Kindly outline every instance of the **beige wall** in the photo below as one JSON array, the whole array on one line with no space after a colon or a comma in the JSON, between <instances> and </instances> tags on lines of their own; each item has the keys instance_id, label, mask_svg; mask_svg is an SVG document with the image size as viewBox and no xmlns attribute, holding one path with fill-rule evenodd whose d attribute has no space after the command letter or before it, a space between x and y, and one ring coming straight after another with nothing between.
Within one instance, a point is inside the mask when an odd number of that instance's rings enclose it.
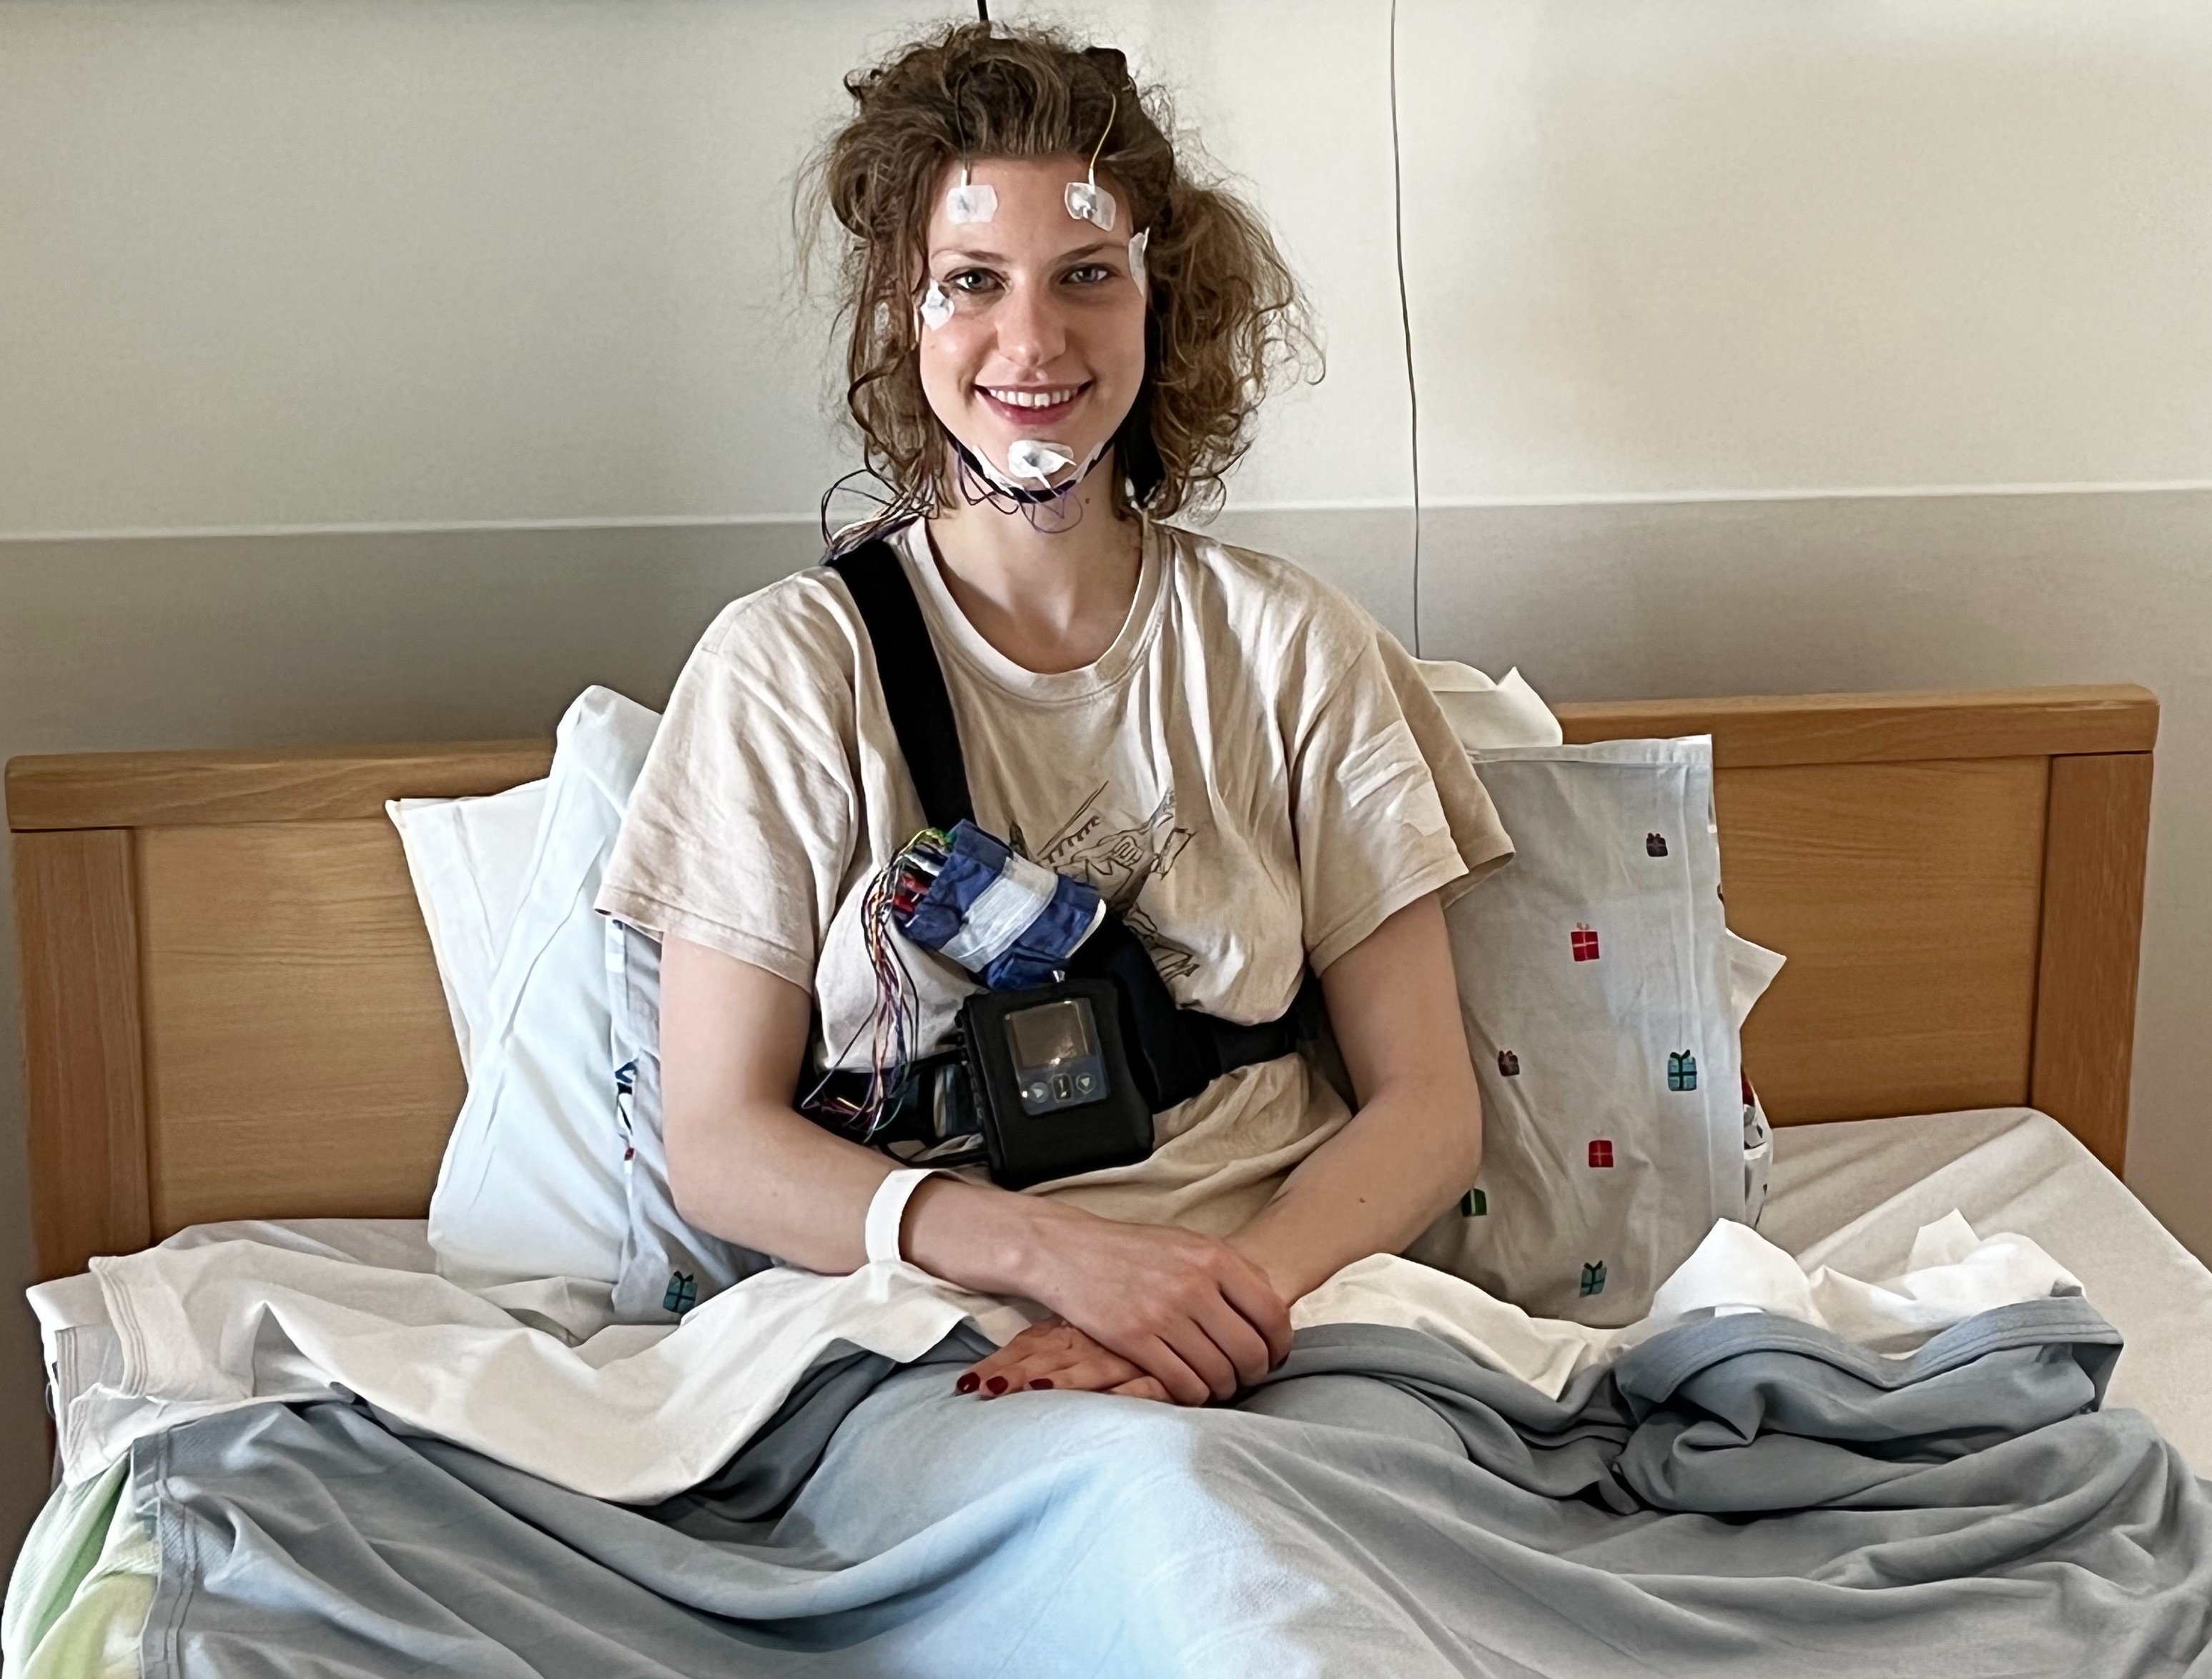
<instances>
[{"instance_id":1,"label":"beige wall","mask_svg":"<svg viewBox=\"0 0 2212 1679\"><path fill-rule=\"evenodd\" d=\"M808 558L813 496L850 452L828 421L820 322L793 294L784 230L789 172L842 102L837 74L918 22L967 10L887 0L10 0L0 17L0 752L534 730L591 680L656 701L714 604ZM2212 13L2197 4L1704 0L1400 0L1408 262L1423 421L1419 628L1426 650L1522 667L1553 698L2112 678L2149 682L2168 706L2154 815L2130 1179L2179 1235L2212 1254L2212 1163L2191 1057L2212 963L2212 492L2083 489L2212 478ZM1074 10L1178 83L1182 116L1265 203L1320 306L1331 372L1279 404L1237 488L1231 530L1310 559L1408 636L1415 630L1407 400L1391 242L1386 8L1335 0L1119 0ZM28 1314L0 1307L0 1555L44 1483ZM30 1275L12 928L0 930L0 1288Z\"/></svg>"},{"instance_id":2,"label":"beige wall","mask_svg":"<svg viewBox=\"0 0 2212 1679\"><path fill-rule=\"evenodd\" d=\"M1911 3L1714 0L1401 0L1409 262L1422 379L1425 487L1437 501L1741 494L1853 488L2204 482L2212 474L2212 9L2196 0L1911 0Z\"/></svg>"},{"instance_id":3,"label":"beige wall","mask_svg":"<svg viewBox=\"0 0 2212 1679\"><path fill-rule=\"evenodd\" d=\"M345 0L298 6L226 0L27 0L0 13L0 205L20 235L0 239L1 533L806 516L850 451L830 423L826 318L796 291L789 234L791 182L804 153L849 104L838 82L846 68L963 9L895 0L462 0L436 6ZM1335 364L1326 385L1291 392L1243 489L1261 501L1401 501L1407 493L1403 373L1389 247L1386 39L1358 6L1302 0L1289 4L1101 6L1099 25L1191 85L1184 117L1267 203L1326 321Z\"/></svg>"}]
</instances>

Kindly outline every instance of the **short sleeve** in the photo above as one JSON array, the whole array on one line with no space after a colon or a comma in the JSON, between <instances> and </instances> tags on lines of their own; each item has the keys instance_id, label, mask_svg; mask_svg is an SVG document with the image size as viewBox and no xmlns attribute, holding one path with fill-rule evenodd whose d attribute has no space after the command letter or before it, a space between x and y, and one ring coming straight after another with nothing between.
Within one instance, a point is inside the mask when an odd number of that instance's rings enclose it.
<instances>
[{"instance_id":1,"label":"short sleeve","mask_svg":"<svg viewBox=\"0 0 2212 1679\"><path fill-rule=\"evenodd\" d=\"M1443 707L1419 674L1418 664L1396 639L1377 627L1377 647L1390 685L1433 780L1466 872L1443 888L1443 901L1448 905L1513 857L1514 845Z\"/></svg>"},{"instance_id":2,"label":"short sleeve","mask_svg":"<svg viewBox=\"0 0 2212 1679\"><path fill-rule=\"evenodd\" d=\"M1292 807L1309 957L1316 972L1323 971L1400 909L1435 890L1449 899L1510 857L1511 845L1446 719L1396 641L1372 623L1310 712L1292 756Z\"/></svg>"},{"instance_id":3,"label":"short sleeve","mask_svg":"<svg viewBox=\"0 0 2212 1679\"><path fill-rule=\"evenodd\" d=\"M658 936L675 935L762 967L812 992L823 937L839 900L858 831L854 755L853 650L848 633L803 574L726 608L686 663L633 795L595 902L598 909Z\"/></svg>"}]
</instances>

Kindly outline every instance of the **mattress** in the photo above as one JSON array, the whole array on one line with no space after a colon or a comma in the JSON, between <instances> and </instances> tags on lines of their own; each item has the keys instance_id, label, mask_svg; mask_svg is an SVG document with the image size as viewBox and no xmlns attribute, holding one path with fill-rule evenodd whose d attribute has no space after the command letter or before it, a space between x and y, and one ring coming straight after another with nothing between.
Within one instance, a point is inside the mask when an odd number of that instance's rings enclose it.
<instances>
[{"instance_id":1,"label":"mattress","mask_svg":"<svg viewBox=\"0 0 2212 1679\"><path fill-rule=\"evenodd\" d=\"M1869 1280L1899 1273L1917 1229L1956 1209L1984 1236L2009 1229L2031 1237L2082 1282L2087 1298L2127 1338L2107 1402L2144 1410L2201 1472L2212 1457L2212 1275L2057 1121L2027 1108L2008 1108L1782 1129L1760 1232L1811 1269L1823 1264ZM57 1494L9 1586L9 1669L28 1654L22 1608L40 1603L70 1611L72 1646L115 1654L132 1646L152 1584L143 1579L147 1535L114 1496L88 1498ZM398 1270L434 1269L422 1221L316 1220L201 1227L201 1240L240 1235L340 1254ZM54 1403L61 1404L116 1367L119 1355L88 1277L88 1296L47 1300L78 1322L47 1324Z\"/></svg>"}]
</instances>

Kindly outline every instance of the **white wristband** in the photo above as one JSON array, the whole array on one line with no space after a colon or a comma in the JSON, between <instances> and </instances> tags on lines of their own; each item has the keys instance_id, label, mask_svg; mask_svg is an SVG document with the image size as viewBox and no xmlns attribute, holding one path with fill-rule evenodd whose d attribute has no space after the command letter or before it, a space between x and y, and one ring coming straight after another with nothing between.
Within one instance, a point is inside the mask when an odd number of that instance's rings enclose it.
<instances>
[{"instance_id":1,"label":"white wristband","mask_svg":"<svg viewBox=\"0 0 2212 1679\"><path fill-rule=\"evenodd\" d=\"M938 1168L900 1168L888 1173L872 1198L864 1223L864 1246L868 1261L902 1260L901 1235L905 1210L912 1196L924 1180L940 1173Z\"/></svg>"}]
</instances>

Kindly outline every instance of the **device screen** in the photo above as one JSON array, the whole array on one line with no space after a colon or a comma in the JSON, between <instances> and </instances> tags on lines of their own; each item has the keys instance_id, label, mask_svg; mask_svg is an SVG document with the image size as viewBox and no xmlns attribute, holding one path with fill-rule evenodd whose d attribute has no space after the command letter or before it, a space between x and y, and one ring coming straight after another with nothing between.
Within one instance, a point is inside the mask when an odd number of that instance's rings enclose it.
<instances>
[{"instance_id":1,"label":"device screen","mask_svg":"<svg viewBox=\"0 0 2212 1679\"><path fill-rule=\"evenodd\" d=\"M1006 1024L1022 1106L1033 1116L1102 1100L1107 1094L1105 1070L1088 999L1078 997L1042 1003L1007 1015Z\"/></svg>"},{"instance_id":2,"label":"device screen","mask_svg":"<svg viewBox=\"0 0 2212 1679\"><path fill-rule=\"evenodd\" d=\"M1088 1003L1084 999L1067 999L1020 1010L1007 1016L1017 1065L1025 1068L1042 1068L1095 1052Z\"/></svg>"}]
</instances>

